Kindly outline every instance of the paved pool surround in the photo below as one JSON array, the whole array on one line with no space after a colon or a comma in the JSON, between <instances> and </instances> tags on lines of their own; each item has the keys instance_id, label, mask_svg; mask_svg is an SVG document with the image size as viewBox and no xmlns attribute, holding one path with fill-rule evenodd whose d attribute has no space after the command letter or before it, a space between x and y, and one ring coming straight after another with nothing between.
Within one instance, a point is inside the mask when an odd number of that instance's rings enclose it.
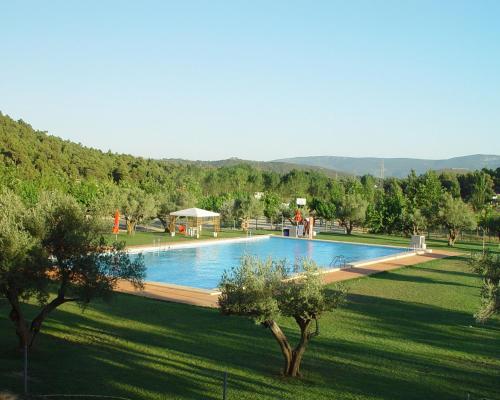
<instances>
[{"instance_id":1,"label":"paved pool surround","mask_svg":"<svg viewBox=\"0 0 500 400\"><path fill-rule=\"evenodd\" d=\"M350 263L368 262L374 260L383 260L390 256L408 255L408 250L396 247L382 246L369 246L362 244L357 244L318 240L294 239L267 236L239 239L214 243L206 242L201 245L183 243L183 246L170 246L167 250L160 247L156 250L142 252L146 268L146 280L152 282L210 290L217 288L223 273L239 265L242 258L246 255L254 256L262 260L271 258L275 260L283 260L290 269L290 273L295 274L300 273L302 269L302 259L311 259L321 268L322 272L333 270Z\"/></svg>"},{"instance_id":2,"label":"paved pool surround","mask_svg":"<svg viewBox=\"0 0 500 400\"><path fill-rule=\"evenodd\" d=\"M363 260L347 264L345 268L322 269L321 273L325 284L352 279L394 269L425 262L438 258L442 258L457 254L456 252L444 251L432 252L432 250L425 252L410 251L403 247L378 245L370 245L363 243L356 243L313 239L317 241L352 244L401 249L401 252L396 254L369 260ZM116 291L162 300L207 307L217 307L217 302L220 292L215 289L209 290L173 284L145 281L143 290L135 290L131 284L122 280L117 286ZM184 243L167 244L159 246L134 246L127 249L132 255L143 252L156 252L164 250L195 247L264 239L268 238L273 235L261 235L248 238L239 238L208 240L200 240ZM307 240L305 239L278 237L284 240Z\"/></svg>"}]
</instances>

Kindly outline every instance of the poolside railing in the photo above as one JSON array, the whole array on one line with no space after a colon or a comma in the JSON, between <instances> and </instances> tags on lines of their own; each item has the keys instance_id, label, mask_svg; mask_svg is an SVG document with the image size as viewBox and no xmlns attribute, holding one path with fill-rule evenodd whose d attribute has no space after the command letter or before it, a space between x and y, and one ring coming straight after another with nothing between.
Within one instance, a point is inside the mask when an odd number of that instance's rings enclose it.
<instances>
[{"instance_id":1,"label":"poolside railing","mask_svg":"<svg viewBox=\"0 0 500 400\"><path fill-rule=\"evenodd\" d=\"M337 255L331 260L330 265L331 268L345 268L347 263L345 256L341 255Z\"/></svg>"}]
</instances>

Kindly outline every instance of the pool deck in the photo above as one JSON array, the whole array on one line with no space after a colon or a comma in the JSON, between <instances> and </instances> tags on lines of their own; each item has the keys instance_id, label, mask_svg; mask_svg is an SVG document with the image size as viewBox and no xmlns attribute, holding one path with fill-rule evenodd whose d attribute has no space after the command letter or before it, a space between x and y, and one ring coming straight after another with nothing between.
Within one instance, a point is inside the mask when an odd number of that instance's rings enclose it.
<instances>
[{"instance_id":1,"label":"pool deck","mask_svg":"<svg viewBox=\"0 0 500 400\"><path fill-rule=\"evenodd\" d=\"M120 292L142 296L159 300L175 302L206 307L217 307L218 296L218 292L187 287L149 282L145 282L143 290L135 290L131 284L125 281L120 281L115 290ZM432 252L420 255L410 255L405 257L387 260L364 266L343 269L322 274L323 279L325 284L363 277L373 274L423 263L437 259L458 255L461 254L458 252L439 249Z\"/></svg>"}]
</instances>

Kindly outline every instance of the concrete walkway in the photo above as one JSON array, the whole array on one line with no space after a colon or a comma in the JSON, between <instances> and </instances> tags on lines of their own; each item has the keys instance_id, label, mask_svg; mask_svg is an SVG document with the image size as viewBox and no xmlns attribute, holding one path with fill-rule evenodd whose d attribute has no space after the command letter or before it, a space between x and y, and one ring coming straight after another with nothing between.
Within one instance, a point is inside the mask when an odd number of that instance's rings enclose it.
<instances>
[{"instance_id":1,"label":"concrete walkway","mask_svg":"<svg viewBox=\"0 0 500 400\"><path fill-rule=\"evenodd\" d=\"M124 293L132 294L159 300L175 302L206 307L217 307L217 302L219 293L215 291L213 292L194 288L177 286L173 285L157 283L147 282L144 285L144 290L135 290L134 287L128 282L122 280L114 290Z\"/></svg>"},{"instance_id":2,"label":"concrete walkway","mask_svg":"<svg viewBox=\"0 0 500 400\"><path fill-rule=\"evenodd\" d=\"M166 284L145 282L144 290L136 291L129 282L120 282L115 290L123 293L127 293L156 299L206 307L217 307L218 292ZM423 255L417 255L401 258L394 260L384 261L364 267L355 267L327 273L323 274L325 284L353 279L373 274L405 267L460 254L460 253L444 250L440 250Z\"/></svg>"},{"instance_id":3,"label":"concrete walkway","mask_svg":"<svg viewBox=\"0 0 500 400\"><path fill-rule=\"evenodd\" d=\"M338 282L370 275L373 274L400 268L402 267L414 265L430 261L460 254L460 253L442 250L432 252L422 255L418 255L410 256L393 260L384 261L370 265L366 267L360 267L350 268L324 274L324 282L327 283Z\"/></svg>"}]
</instances>

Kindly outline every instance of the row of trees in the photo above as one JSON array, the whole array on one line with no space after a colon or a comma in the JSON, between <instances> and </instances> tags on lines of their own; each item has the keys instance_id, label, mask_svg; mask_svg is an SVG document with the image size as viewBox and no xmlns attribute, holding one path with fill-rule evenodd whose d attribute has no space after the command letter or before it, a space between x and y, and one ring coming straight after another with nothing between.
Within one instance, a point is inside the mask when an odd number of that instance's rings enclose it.
<instances>
[{"instance_id":1,"label":"row of trees","mask_svg":"<svg viewBox=\"0 0 500 400\"><path fill-rule=\"evenodd\" d=\"M493 201L493 180L484 170L470 175L473 183L465 202L458 189L458 177L452 178L430 172L417 177L413 172L405 179L388 179L381 181L369 176L359 178L346 178L330 181L327 192L316 196L305 195L309 200L308 212L328 222L338 222L350 235L355 227L364 227L375 233L421 234L437 227L445 228L448 233L449 245L453 246L460 232L465 229L472 230L478 228L490 235L500 235L500 216L497 205ZM168 214L172 211L184 207L197 206L221 213L223 221L243 220L250 218L267 217L272 223L283 218L292 219L294 212L294 198L284 197L274 191L265 192L259 200L251 193L225 193L221 195L210 195L197 198L179 189L158 197L147 193L141 189L127 188L118 193L115 202L120 204L131 233L136 224L146 219L157 217L162 221L167 229Z\"/></svg>"},{"instance_id":2,"label":"row of trees","mask_svg":"<svg viewBox=\"0 0 500 400\"><path fill-rule=\"evenodd\" d=\"M429 172L420 176L413 173L403 179L390 178L383 180L367 175L359 178L349 177L335 179L317 171L292 170L284 173L258 169L248 164L217 167L196 163L153 160L98 151L35 131L27 124L0 114L0 185L13 191L28 204L36 205L42 192L55 190L70 194L89 212L111 216L118 207L126 219L129 233L133 233L136 225L148 219L157 218L167 227L168 214L174 210L195 206L221 212L223 221L230 222L265 216L272 222L293 216L293 205L296 197L307 197L310 212L329 222L337 221L350 234L355 227L363 227L378 233L421 233L440 226L449 230L451 245L461 229L473 229L477 226L491 235L499 234L499 212L491 203L492 194L500 192L500 168L461 174L445 171L441 173ZM265 193L260 201L254 198L254 192Z\"/></svg>"},{"instance_id":3,"label":"row of trees","mask_svg":"<svg viewBox=\"0 0 500 400\"><path fill-rule=\"evenodd\" d=\"M480 228L483 232L494 236L500 234L500 216L497 205L493 201L493 181L488 173L481 171L470 174L468 181L473 183L465 200L459 192L458 177L451 178L431 171L418 177L413 172L405 179L388 179L381 181L370 176L358 178L352 177L329 181L327 190L315 196L300 191L298 195L308 198L308 212L330 223L337 222L350 235L355 227L363 227L375 233L421 234L437 227L446 228L449 236L449 244L453 245L461 230ZM81 182L72 186L68 192L89 212L110 215L118 208L126 220L128 233L133 233L137 224L158 217L167 231L169 213L179 209L196 206L221 213L223 222L241 221L250 218L267 217L272 223L283 218L292 219L295 210L294 201L296 196L286 197L277 192L267 191L258 199L251 193L228 192L218 195L196 196L197 191L190 191L183 187L157 193L150 193L139 187ZM28 199L29 203L36 204L36 201Z\"/></svg>"}]
</instances>

